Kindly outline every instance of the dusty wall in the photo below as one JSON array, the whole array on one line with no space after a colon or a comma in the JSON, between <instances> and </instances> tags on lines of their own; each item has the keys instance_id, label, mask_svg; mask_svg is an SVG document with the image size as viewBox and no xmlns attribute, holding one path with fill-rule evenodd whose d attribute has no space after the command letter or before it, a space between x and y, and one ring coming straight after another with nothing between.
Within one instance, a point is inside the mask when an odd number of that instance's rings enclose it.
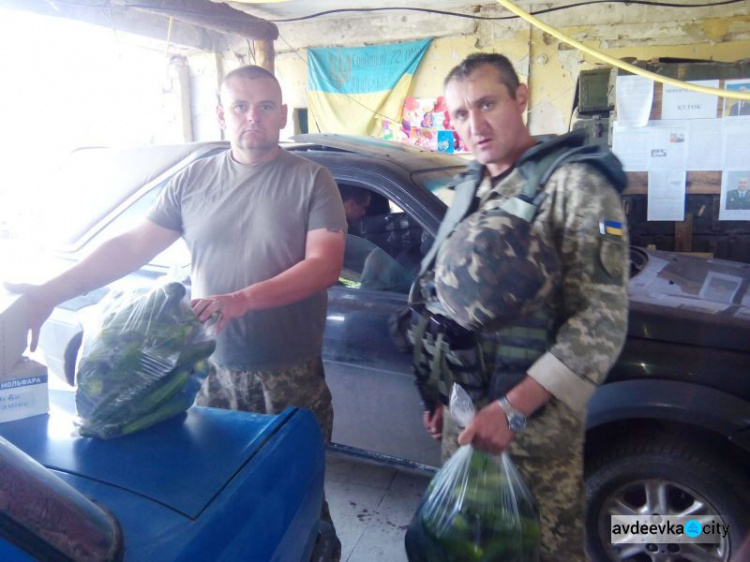
<instances>
[{"instance_id":1,"label":"dusty wall","mask_svg":"<svg viewBox=\"0 0 750 562\"><path fill-rule=\"evenodd\" d=\"M518 18L484 21L412 12L378 12L377 14L350 16L345 19L318 18L301 23L279 25L281 37L276 42L276 73L283 85L285 99L291 110L306 106L307 71L306 48L317 46L357 46L433 37L434 41L423 59L412 86L412 95L419 97L435 97L441 94L443 76L467 54L479 51L500 52L510 57L522 78L530 85L531 99L528 121L532 134L559 133L568 130L577 78L581 70L595 67L599 64L593 57L576 50ZM722 61L733 61L750 57L750 3L743 2L712 8L673 8L620 4L596 4L552 12L539 17L542 21L590 47L617 58L631 57L642 60L669 57ZM241 64L253 62L251 46L244 42L218 55L224 72ZM510 14L497 4L482 9L476 14L484 17L505 17ZM523 9L538 10L548 5L518 3ZM285 133L294 133L292 124Z\"/></svg>"}]
</instances>

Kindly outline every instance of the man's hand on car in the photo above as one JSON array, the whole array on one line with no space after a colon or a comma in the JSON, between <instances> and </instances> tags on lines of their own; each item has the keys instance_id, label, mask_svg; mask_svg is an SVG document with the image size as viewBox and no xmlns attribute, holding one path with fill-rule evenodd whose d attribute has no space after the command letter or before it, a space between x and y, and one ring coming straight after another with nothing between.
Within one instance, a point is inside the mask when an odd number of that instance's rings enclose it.
<instances>
[{"instance_id":1,"label":"man's hand on car","mask_svg":"<svg viewBox=\"0 0 750 562\"><path fill-rule=\"evenodd\" d=\"M53 292L44 285L36 285L24 283L7 283L2 283L6 289L13 293L26 295L28 304L27 303L28 317L27 315L28 328L31 332L30 351L35 351L38 344L41 327L51 314L54 308L58 303L53 294Z\"/></svg>"}]
</instances>

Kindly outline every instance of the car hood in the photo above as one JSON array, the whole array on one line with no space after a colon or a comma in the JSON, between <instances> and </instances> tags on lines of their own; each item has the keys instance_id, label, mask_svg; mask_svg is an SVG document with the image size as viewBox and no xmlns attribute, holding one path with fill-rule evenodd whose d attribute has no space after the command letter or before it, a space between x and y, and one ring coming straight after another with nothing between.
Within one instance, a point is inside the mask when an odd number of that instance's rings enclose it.
<instances>
[{"instance_id":1,"label":"car hood","mask_svg":"<svg viewBox=\"0 0 750 562\"><path fill-rule=\"evenodd\" d=\"M629 336L684 344L745 352L750 353L750 264L714 259L707 259L668 252L635 250L633 263L641 270L632 277L629 287L630 293L630 315Z\"/></svg>"},{"instance_id":2,"label":"car hood","mask_svg":"<svg viewBox=\"0 0 750 562\"><path fill-rule=\"evenodd\" d=\"M0 434L49 469L106 484L152 500L192 519L196 518L246 464L252 462L263 448L274 442L275 436L282 433L296 410L290 409L277 416L248 414L241 412L193 407L187 413L137 433L108 440L79 437L74 426L75 409L73 392L50 390L50 415L42 415L2 424Z\"/></svg>"}]
</instances>

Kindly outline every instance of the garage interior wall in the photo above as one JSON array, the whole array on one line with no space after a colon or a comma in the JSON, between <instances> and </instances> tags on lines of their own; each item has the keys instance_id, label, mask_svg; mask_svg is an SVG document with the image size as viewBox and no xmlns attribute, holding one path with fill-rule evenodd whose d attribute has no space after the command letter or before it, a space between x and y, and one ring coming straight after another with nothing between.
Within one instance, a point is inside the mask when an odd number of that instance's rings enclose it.
<instances>
[{"instance_id":1,"label":"garage interior wall","mask_svg":"<svg viewBox=\"0 0 750 562\"><path fill-rule=\"evenodd\" d=\"M529 85L531 94L528 122L532 134L563 133L569 128L577 78L581 70L598 67L600 63L518 18L495 21L484 21L418 12L400 11L353 15L341 19L328 16L297 23L279 24L280 37L275 43L276 57L275 66L290 113L290 122L284 136L295 134L300 128L291 115L294 109L307 107L307 47L356 46L411 40L428 37L435 38L415 75L411 96L433 98L442 94L442 81L447 72L468 54L481 51L503 53L512 60L519 74ZM710 8L672 8L616 3L593 4L544 14L538 18L570 37L613 57L649 60L665 57L730 62L750 57L750 1ZM240 41L221 53L190 57L191 83L199 89L207 87L215 88L220 76L239 65L254 63L252 42ZM201 134L195 140L216 139L221 132L216 128L213 107L207 108L193 103L194 130ZM499 6L480 9L475 15L482 17L503 17L511 14ZM524 10L535 11L549 5L519 4ZM193 92L195 102L214 97ZM310 132L316 132L315 123L310 123Z\"/></svg>"}]
</instances>

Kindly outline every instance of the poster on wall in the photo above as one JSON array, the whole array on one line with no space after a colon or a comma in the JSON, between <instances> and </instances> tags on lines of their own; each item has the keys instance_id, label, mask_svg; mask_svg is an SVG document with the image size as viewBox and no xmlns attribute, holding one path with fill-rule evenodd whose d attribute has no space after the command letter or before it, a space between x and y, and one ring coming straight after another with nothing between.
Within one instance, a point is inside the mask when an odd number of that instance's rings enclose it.
<instances>
[{"instance_id":1,"label":"poster on wall","mask_svg":"<svg viewBox=\"0 0 750 562\"><path fill-rule=\"evenodd\" d=\"M647 128L631 128L623 127L619 122L615 122L613 129L613 151L622 163L625 171L634 171L632 172L645 171L648 169L649 137L650 134Z\"/></svg>"},{"instance_id":2,"label":"poster on wall","mask_svg":"<svg viewBox=\"0 0 750 562\"><path fill-rule=\"evenodd\" d=\"M624 127L645 127L648 123L653 100L654 80L640 76L634 75L632 76L618 76L616 82L616 107L617 121Z\"/></svg>"},{"instance_id":3,"label":"poster on wall","mask_svg":"<svg viewBox=\"0 0 750 562\"><path fill-rule=\"evenodd\" d=\"M706 171L721 170L723 153L722 148L722 139L723 131L721 119L701 119L688 121L687 138L687 169L691 171Z\"/></svg>"},{"instance_id":4,"label":"poster on wall","mask_svg":"<svg viewBox=\"0 0 750 562\"><path fill-rule=\"evenodd\" d=\"M384 119L382 121L381 137L386 140L392 140L409 144L423 148L447 153L466 152L465 148L457 134L451 126L449 115L442 96L437 98L423 98L407 97L404 103L400 122Z\"/></svg>"},{"instance_id":5,"label":"poster on wall","mask_svg":"<svg viewBox=\"0 0 750 562\"><path fill-rule=\"evenodd\" d=\"M750 101L733 99L729 98L724 98L724 117L732 118L737 117L750 117ZM725 83L725 89L750 94L750 79L740 79L736 80L727 80Z\"/></svg>"},{"instance_id":6,"label":"poster on wall","mask_svg":"<svg viewBox=\"0 0 750 562\"><path fill-rule=\"evenodd\" d=\"M662 109L662 120L685 119L711 119L717 116L718 96L692 91L672 85L665 84L663 88ZM719 88L719 80L705 80L701 81L690 81L691 84L713 88Z\"/></svg>"},{"instance_id":7,"label":"poster on wall","mask_svg":"<svg viewBox=\"0 0 750 562\"><path fill-rule=\"evenodd\" d=\"M733 120L725 120L722 127L723 133L723 155L722 170L739 170L746 169L750 160L750 144L748 141L748 124L745 119L737 119Z\"/></svg>"},{"instance_id":8,"label":"poster on wall","mask_svg":"<svg viewBox=\"0 0 750 562\"><path fill-rule=\"evenodd\" d=\"M648 188L647 221L684 221L686 185L686 171L677 169L668 170L650 171L648 175Z\"/></svg>"},{"instance_id":9,"label":"poster on wall","mask_svg":"<svg viewBox=\"0 0 750 562\"><path fill-rule=\"evenodd\" d=\"M720 201L720 209L719 220L750 220L750 166L746 169L729 171L722 173L722 181Z\"/></svg>"},{"instance_id":10,"label":"poster on wall","mask_svg":"<svg viewBox=\"0 0 750 562\"><path fill-rule=\"evenodd\" d=\"M684 170L686 166L686 123L681 121L652 121L649 128L650 136L649 140L648 171L659 170Z\"/></svg>"}]
</instances>

